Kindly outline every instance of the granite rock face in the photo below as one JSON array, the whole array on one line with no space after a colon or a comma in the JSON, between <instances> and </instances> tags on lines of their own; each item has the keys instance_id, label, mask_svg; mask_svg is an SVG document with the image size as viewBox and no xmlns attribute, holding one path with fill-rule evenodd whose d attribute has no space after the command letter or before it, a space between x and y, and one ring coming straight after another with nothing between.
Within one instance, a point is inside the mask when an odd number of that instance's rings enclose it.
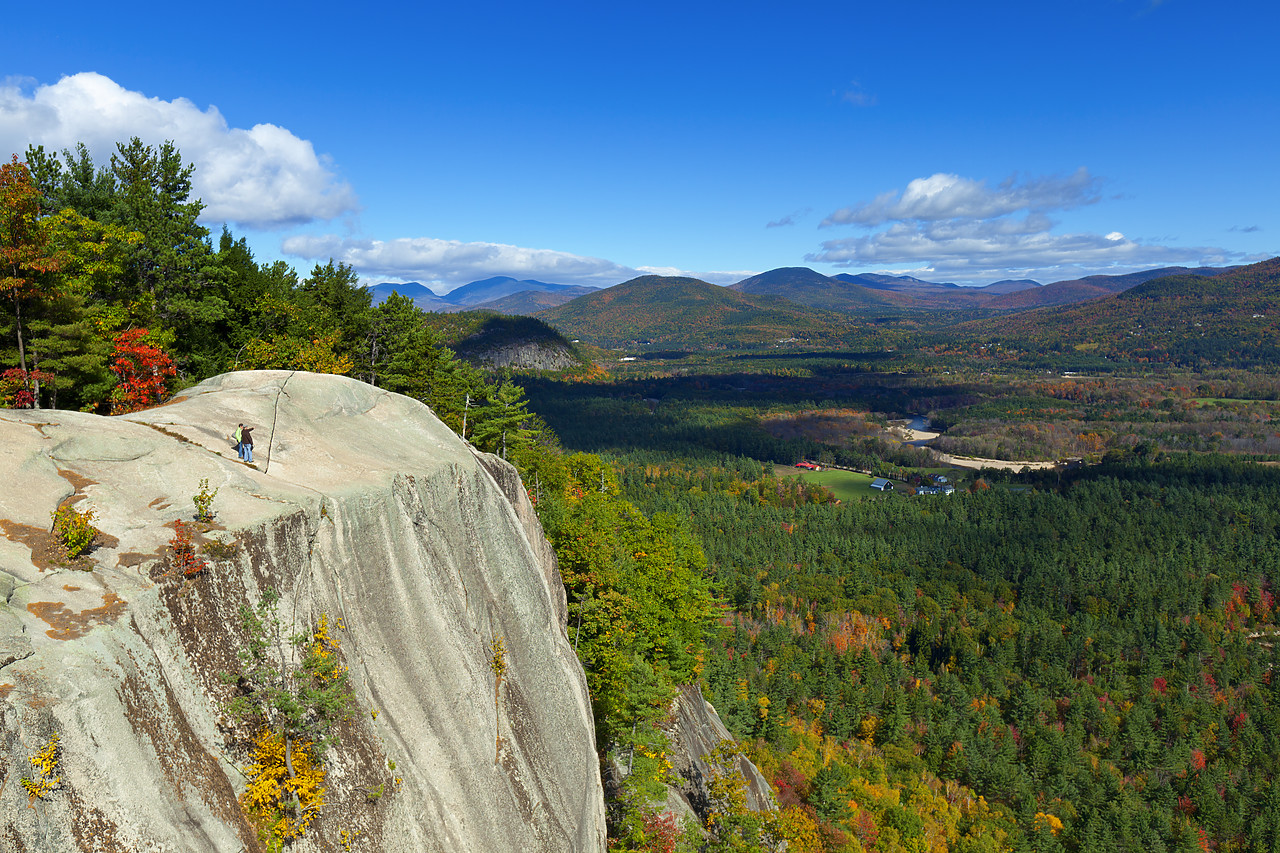
<instances>
[{"instance_id":1,"label":"granite rock face","mask_svg":"<svg viewBox=\"0 0 1280 853\"><path fill-rule=\"evenodd\" d=\"M239 805L251 732L225 709L236 688L224 674L235 670L246 639L240 611L256 606L267 587L280 591L279 612L293 631L308 631L325 613L350 674L357 705L328 751L325 806L297 850L479 851L602 851L606 842L603 799L585 678L564 632L565 601L556 564L514 470L500 460L473 452L418 402L340 377L271 370L220 375L186 391L167 405L130 416L108 418L63 411L0 411L0 850L254 851L260 844ZM171 553L176 521L192 523L201 479L217 490L212 524L193 524L195 542L230 541L200 574L184 576ZM48 533L51 511L65 503L94 511L101 534L86 559L59 567ZM44 799L30 799L20 780L36 773L30 759L58 734L58 784ZM228 437L238 421L255 426L255 466L239 463ZM496 686L492 650L499 639L505 649L505 677Z\"/></svg>"},{"instance_id":2,"label":"granite rock face","mask_svg":"<svg viewBox=\"0 0 1280 853\"><path fill-rule=\"evenodd\" d=\"M579 362L567 348L550 341L534 341L510 342L487 348L483 335L463 341L458 348L459 356L484 367L548 370L565 370Z\"/></svg>"},{"instance_id":3,"label":"granite rock face","mask_svg":"<svg viewBox=\"0 0 1280 853\"><path fill-rule=\"evenodd\" d=\"M665 729L671 744L670 752L674 773L681 783L672 789L668 804L675 813L691 813L704 821L709 810L708 784L714 775L710 762L710 754L727 741L732 743L734 739L696 685L682 686L671 706L669 721ZM771 787L758 768L739 752L726 769L741 773L745 786L746 806L754 811L771 811L777 808Z\"/></svg>"}]
</instances>

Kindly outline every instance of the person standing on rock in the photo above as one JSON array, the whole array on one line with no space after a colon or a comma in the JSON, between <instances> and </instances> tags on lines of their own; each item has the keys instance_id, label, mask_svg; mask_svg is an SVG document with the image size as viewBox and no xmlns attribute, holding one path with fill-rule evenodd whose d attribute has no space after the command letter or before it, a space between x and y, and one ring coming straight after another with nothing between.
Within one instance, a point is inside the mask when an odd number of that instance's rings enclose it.
<instances>
[{"instance_id":1,"label":"person standing on rock","mask_svg":"<svg viewBox=\"0 0 1280 853\"><path fill-rule=\"evenodd\" d=\"M252 464L253 460L253 440L252 435L253 427L242 424L240 428L240 438L242 451L241 456L242 460L247 463Z\"/></svg>"},{"instance_id":2,"label":"person standing on rock","mask_svg":"<svg viewBox=\"0 0 1280 853\"><path fill-rule=\"evenodd\" d=\"M232 435L237 453L238 457L243 461L242 431L243 427L243 423L238 423L236 428Z\"/></svg>"}]
</instances>

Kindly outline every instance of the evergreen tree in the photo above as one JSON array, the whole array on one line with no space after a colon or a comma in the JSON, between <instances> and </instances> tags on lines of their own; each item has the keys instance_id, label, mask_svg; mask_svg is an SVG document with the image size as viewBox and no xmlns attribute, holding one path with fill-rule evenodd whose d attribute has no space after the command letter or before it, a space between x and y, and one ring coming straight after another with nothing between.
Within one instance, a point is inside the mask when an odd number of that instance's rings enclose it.
<instances>
[{"instance_id":1,"label":"evergreen tree","mask_svg":"<svg viewBox=\"0 0 1280 853\"><path fill-rule=\"evenodd\" d=\"M56 213L69 208L90 219L105 224L113 223L116 217L117 189L115 176L106 166L96 166L86 145L78 143L74 151L64 150L61 159L55 154L45 152L43 146L30 146L26 153L26 161L32 173L34 182L43 195L45 209Z\"/></svg>"},{"instance_id":2,"label":"evergreen tree","mask_svg":"<svg viewBox=\"0 0 1280 853\"><path fill-rule=\"evenodd\" d=\"M126 264L126 285L149 300L152 316L141 319L149 328L158 326L171 332L171 345L182 370L193 376L208 376L224 368L227 347L222 324L230 312L227 295L207 274L212 254L207 231L198 221L204 203L190 198L193 166L184 164L178 150L170 140L155 149L135 137L126 144L120 142L111 158L111 172L117 188L110 219L125 229L141 233L144 239L133 247Z\"/></svg>"},{"instance_id":3,"label":"evergreen tree","mask_svg":"<svg viewBox=\"0 0 1280 853\"><path fill-rule=\"evenodd\" d=\"M365 345L369 338L372 317L371 308L372 295L368 289L360 286L358 276L351 266L330 259L325 265L316 264L309 276L301 282L296 294L297 313L291 330L294 334L310 336L332 332L336 333L335 352L353 362L357 377L367 380L372 377L372 368Z\"/></svg>"},{"instance_id":4,"label":"evergreen tree","mask_svg":"<svg viewBox=\"0 0 1280 853\"><path fill-rule=\"evenodd\" d=\"M499 455L504 459L519 454L533 444L535 432L528 426L531 416L527 409L528 401L521 386L511 381L509 377L504 377L495 385L490 387L488 403L479 409L472 435L472 442L481 449Z\"/></svg>"},{"instance_id":5,"label":"evergreen tree","mask_svg":"<svg viewBox=\"0 0 1280 853\"><path fill-rule=\"evenodd\" d=\"M424 325L422 313L408 297L394 293L372 309L370 329L366 356L371 384L423 400L429 399L440 348L438 337Z\"/></svg>"}]
</instances>

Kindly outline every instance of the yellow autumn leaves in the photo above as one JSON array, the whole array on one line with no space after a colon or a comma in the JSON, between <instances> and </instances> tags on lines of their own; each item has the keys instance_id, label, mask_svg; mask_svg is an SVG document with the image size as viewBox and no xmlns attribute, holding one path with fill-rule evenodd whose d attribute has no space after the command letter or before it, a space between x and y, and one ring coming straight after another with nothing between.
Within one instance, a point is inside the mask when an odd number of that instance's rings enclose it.
<instances>
[{"instance_id":1,"label":"yellow autumn leaves","mask_svg":"<svg viewBox=\"0 0 1280 853\"><path fill-rule=\"evenodd\" d=\"M323 766L312 758L312 742L295 740L286 761L286 738L282 735L265 728L256 739L252 763L245 769L249 782L241 798L246 813L274 838L293 839L303 835L314 817L324 805L324 789L325 772ZM289 771L290 762L293 766L293 776Z\"/></svg>"},{"instance_id":2,"label":"yellow autumn leaves","mask_svg":"<svg viewBox=\"0 0 1280 853\"><path fill-rule=\"evenodd\" d=\"M59 760L59 734L55 731L48 742L34 755L27 759L37 773L34 777L25 776L21 777L21 784L31 801L42 800L46 797L57 787L61 780L57 772Z\"/></svg>"}]
</instances>

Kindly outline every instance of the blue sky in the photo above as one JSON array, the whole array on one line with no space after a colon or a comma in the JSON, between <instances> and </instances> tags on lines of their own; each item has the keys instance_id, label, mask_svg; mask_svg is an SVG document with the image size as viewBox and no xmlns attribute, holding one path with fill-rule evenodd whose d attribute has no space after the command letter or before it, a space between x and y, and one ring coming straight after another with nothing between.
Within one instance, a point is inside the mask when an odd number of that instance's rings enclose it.
<instances>
[{"instance_id":1,"label":"blue sky","mask_svg":"<svg viewBox=\"0 0 1280 853\"><path fill-rule=\"evenodd\" d=\"M116 139L173 140L196 169L208 225L245 235L259 260L285 259L304 272L330 257L353 264L367 281L418 280L442 291L492 274L606 286L645 272L692 275L722 284L778 266L809 266L822 272L898 271L930 280L980 284L1007 277L1053 280L1156 266L1241 263L1280 254L1280 65L1274 46L1280 10L1266 2L1212 4L1188 0L1084 0L1074 3L735 3L379 5L366 12L346 3L60 4L54 16L28 2L6 12L0 67L0 152L22 152L31 141L57 150L83 140L105 161Z\"/></svg>"}]
</instances>

